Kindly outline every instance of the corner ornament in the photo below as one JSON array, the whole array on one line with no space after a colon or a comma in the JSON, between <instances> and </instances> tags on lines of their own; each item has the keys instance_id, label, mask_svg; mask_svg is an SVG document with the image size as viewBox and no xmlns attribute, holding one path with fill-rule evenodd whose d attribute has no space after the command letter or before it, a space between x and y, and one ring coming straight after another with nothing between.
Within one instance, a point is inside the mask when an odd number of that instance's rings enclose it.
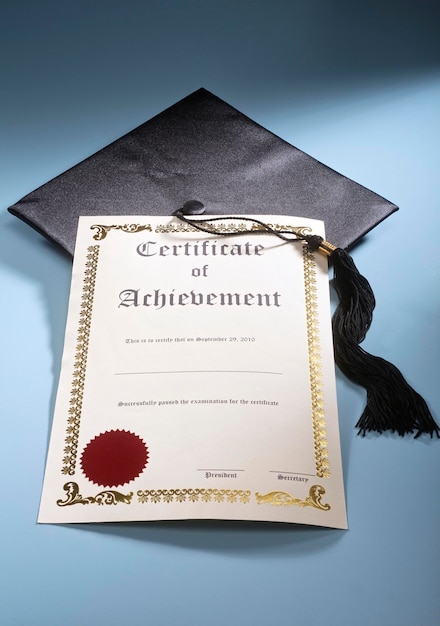
<instances>
[{"instance_id":1,"label":"corner ornament","mask_svg":"<svg viewBox=\"0 0 440 626\"><path fill-rule=\"evenodd\" d=\"M314 485L310 487L309 494L305 499L295 498L287 492L283 491L272 491L266 494L255 493L257 504L269 504L273 506L295 506L304 507L309 506L324 511L329 511L332 507L328 504L324 504L320 501L325 492L325 488L319 485Z\"/></svg>"},{"instance_id":2,"label":"corner ornament","mask_svg":"<svg viewBox=\"0 0 440 626\"><path fill-rule=\"evenodd\" d=\"M151 232L152 230L150 225L133 224L113 225L106 225L94 224L90 228L97 231L92 238L98 241L105 239L109 231L113 229L116 230L120 230L126 233L135 233L146 230Z\"/></svg>"},{"instance_id":3,"label":"corner ornament","mask_svg":"<svg viewBox=\"0 0 440 626\"><path fill-rule=\"evenodd\" d=\"M77 483L73 482L69 482L64 484L63 488L66 493L66 497L65 500L58 499L56 503L59 507L63 507L78 504L86 505L90 504L107 505L116 505L120 503L130 504L134 492L127 493L126 495L114 490L105 490L100 492L94 496L83 497L79 492L79 487Z\"/></svg>"}]
</instances>

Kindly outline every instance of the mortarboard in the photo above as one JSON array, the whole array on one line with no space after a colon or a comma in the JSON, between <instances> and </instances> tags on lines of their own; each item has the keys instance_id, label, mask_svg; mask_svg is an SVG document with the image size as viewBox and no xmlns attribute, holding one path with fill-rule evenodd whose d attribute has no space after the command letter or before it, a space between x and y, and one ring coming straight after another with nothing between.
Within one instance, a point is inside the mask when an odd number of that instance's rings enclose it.
<instances>
[{"instance_id":1,"label":"mortarboard","mask_svg":"<svg viewBox=\"0 0 440 626\"><path fill-rule=\"evenodd\" d=\"M349 247L397 208L394 204L333 170L284 141L205 89L200 89L26 196L10 207L9 211L73 254L78 215L143 215L147 214L170 215L187 201L194 199L202 201L210 214L274 214L295 215L324 220L328 240L340 248Z\"/></svg>"},{"instance_id":2,"label":"mortarboard","mask_svg":"<svg viewBox=\"0 0 440 626\"><path fill-rule=\"evenodd\" d=\"M26 196L8 210L73 255L79 215L170 215L174 213L201 229L211 228L209 224L187 217L201 207L212 215L278 214L303 216L324 221L329 247L325 241L324 252L332 258L335 271L335 287L340 299L333 321L336 363L347 376L367 389L367 406L358 423L359 432L393 430L402 435L408 432L440 434L425 402L406 382L398 370L390 363L367 353L359 346L370 326L375 300L367 280L360 275L345 250L397 209L396 205L335 171L284 141L208 91L200 89ZM316 249L323 246L312 238L307 243Z\"/></svg>"}]
</instances>

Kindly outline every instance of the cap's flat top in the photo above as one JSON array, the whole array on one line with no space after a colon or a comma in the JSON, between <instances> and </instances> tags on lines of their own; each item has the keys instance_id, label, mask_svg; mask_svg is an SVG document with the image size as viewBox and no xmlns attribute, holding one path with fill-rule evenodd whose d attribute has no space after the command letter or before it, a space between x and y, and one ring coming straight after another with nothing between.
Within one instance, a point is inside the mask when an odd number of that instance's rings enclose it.
<instances>
[{"instance_id":1,"label":"cap's flat top","mask_svg":"<svg viewBox=\"0 0 440 626\"><path fill-rule=\"evenodd\" d=\"M343 176L292 146L206 90L200 89L77 165L26 196L8 210L13 213L73 254L78 215L141 214L170 215L187 201L196 199L204 203L208 214L287 214L320 219L325 222L327 239L338 247L348 247L395 210L396 206L373 192Z\"/></svg>"}]
</instances>

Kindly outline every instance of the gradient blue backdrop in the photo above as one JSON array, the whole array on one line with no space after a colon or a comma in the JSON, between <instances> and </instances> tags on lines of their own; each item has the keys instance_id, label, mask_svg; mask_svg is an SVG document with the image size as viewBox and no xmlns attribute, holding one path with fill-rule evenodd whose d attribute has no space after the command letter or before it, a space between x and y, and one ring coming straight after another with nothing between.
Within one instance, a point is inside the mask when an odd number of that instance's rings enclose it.
<instances>
[{"instance_id":1,"label":"gradient blue backdrop","mask_svg":"<svg viewBox=\"0 0 440 626\"><path fill-rule=\"evenodd\" d=\"M114 626L119 625L264 626L281 625L434 626L440 623L440 441L404 439L393 436L357 438L352 428L363 407L364 395L338 374L341 434L350 531L264 525L183 523L59 526L37 526L36 520L63 339L70 274L70 261L40 236L6 212L6 206L202 85L291 143L398 204L402 209L374 230L354 251L355 260L374 286L378 302L374 325L365 346L397 363L440 419L439 348L439 265L440 199L439 188L440 34L438 2L421 1L231 0L215 1L3 0L0 9L1 116L0 269L0 408L0 624L7 626Z\"/></svg>"}]
</instances>

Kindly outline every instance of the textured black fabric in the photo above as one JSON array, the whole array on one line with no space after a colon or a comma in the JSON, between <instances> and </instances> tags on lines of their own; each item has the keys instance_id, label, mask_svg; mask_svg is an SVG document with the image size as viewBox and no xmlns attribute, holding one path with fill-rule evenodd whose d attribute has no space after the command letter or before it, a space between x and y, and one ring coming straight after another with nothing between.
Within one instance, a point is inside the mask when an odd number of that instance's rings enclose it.
<instances>
[{"instance_id":1,"label":"textured black fabric","mask_svg":"<svg viewBox=\"0 0 440 626\"><path fill-rule=\"evenodd\" d=\"M339 174L276 136L206 90L200 89L82 162L26 196L8 210L73 254L78 215L171 215L187 201L195 199L204 203L207 214L280 214L309 217L324 220L328 240L338 247L347 248L398 208L395 205L362 186Z\"/></svg>"}]
</instances>

